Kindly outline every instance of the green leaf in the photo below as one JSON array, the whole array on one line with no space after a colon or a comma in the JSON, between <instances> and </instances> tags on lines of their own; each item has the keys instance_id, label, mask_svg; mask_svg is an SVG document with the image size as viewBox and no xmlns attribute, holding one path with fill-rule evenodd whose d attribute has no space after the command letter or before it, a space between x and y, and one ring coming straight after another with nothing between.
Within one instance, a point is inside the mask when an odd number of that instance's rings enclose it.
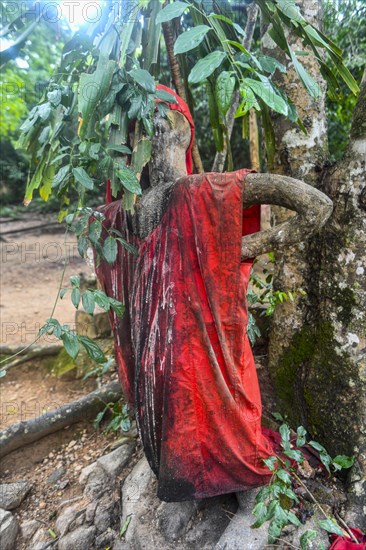
<instances>
[{"instance_id":1,"label":"green leaf","mask_svg":"<svg viewBox=\"0 0 366 550\"><path fill-rule=\"evenodd\" d=\"M101 223L97 220L95 220L89 225L89 229L88 234L90 240L94 245L98 243L102 232L102 227Z\"/></svg>"},{"instance_id":2,"label":"green leaf","mask_svg":"<svg viewBox=\"0 0 366 550\"><path fill-rule=\"evenodd\" d=\"M116 176L118 177L125 189L129 191L134 194L141 195L142 193L141 187L139 181L134 173L130 169L125 166L121 165L115 165Z\"/></svg>"},{"instance_id":3,"label":"green leaf","mask_svg":"<svg viewBox=\"0 0 366 550\"><path fill-rule=\"evenodd\" d=\"M263 461L269 469L269 470L274 471L275 469L275 463L277 462L277 458L273 456L266 459L263 460Z\"/></svg>"},{"instance_id":4,"label":"green leaf","mask_svg":"<svg viewBox=\"0 0 366 550\"><path fill-rule=\"evenodd\" d=\"M131 154L131 149L124 145L121 145L109 144L107 147L107 149L125 154Z\"/></svg>"},{"instance_id":5,"label":"green leaf","mask_svg":"<svg viewBox=\"0 0 366 550\"><path fill-rule=\"evenodd\" d=\"M148 71L144 69L132 69L128 74L132 77L134 81L146 91L154 94L156 87L154 79Z\"/></svg>"},{"instance_id":6,"label":"green leaf","mask_svg":"<svg viewBox=\"0 0 366 550\"><path fill-rule=\"evenodd\" d=\"M156 24L163 23L171 20L182 15L188 6L189 5L185 3L180 1L174 1L173 3L168 5L157 15L156 20Z\"/></svg>"},{"instance_id":7,"label":"green leaf","mask_svg":"<svg viewBox=\"0 0 366 550\"><path fill-rule=\"evenodd\" d=\"M302 524L298 518L293 512L289 511L287 513L287 517L289 521L293 524L298 527L300 527Z\"/></svg>"},{"instance_id":8,"label":"green leaf","mask_svg":"<svg viewBox=\"0 0 366 550\"><path fill-rule=\"evenodd\" d=\"M294 0L276 0L278 8L279 8L282 13L292 20L297 22L298 23L304 23L304 19L301 15L299 8L296 4Z\"/></svg>"},{"instance_id":9,"label":"green leaf","mask_svg":"<svg viewBox=\"0 0 366 550\"><path fill-rule=\"evenodd\" d=\"M253 515L258 519L256 520L262 521L260 520L265 520L267 513L267 507L264 502L258 502L255 506L252 511Z\"/></svg>"},{"instance_id":10,"label":"green leaf","mask_svg":"<svg viewBox=\"0 0 366 550\"><path fill-rule=\"evenodd\" d=\"M277 68L278 69L283 73L286 73L287 71L286 67L276 59L272 57L262 55L258 57L258 60L263 70L271 74L273 74Z\"/></svg>"},{"instance_id":11,"label":"green leaf","mask_svg":"<svg viewBox=\"0 0 366 550\"><path fill-rule=\"evenodd\" d=\"M275 412L271 414L273 415L272 416L278 421L284 422L284 418L283 417L280 413Z\"/></svg>"},{"instance_id":12,"label":"green leaf","mask_svg":"<svg viewBox=\"0 0 366 550\"><path fill-rule=\"evenodd\" d=\"M81 257L84 257L84 255L88 247L88 239L84 236L80 236L78 239L78 245L77 243L78 249L78 251Z\"/></svg>"},{"instance_id":13,"label":"green leaf","mask_svg":"<svg viewBox=\"0 0 366 550\"><path fill-rule=\"evenodd\" d=\"M97 290L93 292L94 299L97 304L103 309L108 312L110 308L110 299L105 295L106 294L102 291Z\"/></svg>"},{"instance_id":14,"label":"green leaf","mask_svg":"<svg viewBox=\"0 0 366 550\"><path fill-rule=\"evenodd\" d=\"M94 424L95 427L98 428L108 408L107 406L104 410L99 412L96 417L93 424Z\"/></svg>"},{"instance_id":15,"label":"green leaf","mask_svg":"<svg viewBox=\"0 0 366 550\"><path fill-rule=\"evenodd\" d=\"M277 520L273 520L270 524L268 531L268 541L270 544L274 544L281 533L283 527L283 523Z\"/></svg>"},{"instance_id":16,"label":"green leaf","mask_svg":"<svg viewBox=\"0 0 366 550\"><path fill-rule=\"evenodd\" d=\"M214 51L198 61L191 71L188 78L188 83L193 84L201 82L211 75L221 64L226 57L226 53L222 51Z\"/></svg>"},{"instance_id":17,"label":"green leaf","mask_svg":"<svg viewBox=\"0 0 366 550\"><path fill-rule=\"evenodd\" d=\"M220 112L225 116L232 102L235 86L235 77L231 75L231 73L227 71L220 72L220 74L216 82L215 89L215 96L216 102Z\"/></svg>"},{"instance_id":18,"label":"green leaf","mask_svg":"<svg viewBox=\"0 0 366 550\"><path fill-rule=\"evenodd\" d=\"M79 288L73 288L71 295L71 300L75 308L78 309L80 302L81 294Z\"/></svg>"},{"instance_id":19,"label":"green leaf","mask_svg":"<svg viewBox=\"0 0 366 550\"><path fill-rule=\"evenodd\" d=\"M63 298L67 292L68 289L66 288L62 288L60 291L59 295L61 300L62 298L63 300Z\"/></svg>"},{"instance_id":20,"label":"green leaf","mask_svg":"<svg viewBox=\"0 0 366 550\"><path fill-rule=\"evenodd\" d=\"M111 236L108 236L105 240L103 246L103 254L104 258L109 264L113 264L115 262L117 255L117 242L115 238Z\"/></svg>"},{"instance_id":21,"label":"green leaf","mask_svg":"<svg viewBox=\"0 0 366 550\"><path fill-rule=\"evenodd\" d=\"M82 304L84 309L88 314L92 314L94 313L95 305L95 301L93 296L93 292L92 292L88 290L83 293L82 298Z\"/></svg>"},{"instance_id":22,"label":"green leaf","mask_svg":"<svg viewBox=\"0 0 366 550\"><path fill-rule=\"evenodd\" d=\"M117 241L121 243L130 253L137 257L139 255L138 250L137 248L122 238L117 238Z\"/></svg>"},{"instance_id":23,"label":"green leaf","mask_svg":"<svg viewBox=\"0 0 366 550\"><path fill-rule=\"evenodd\" d=\"M300 544L301 550L308 550L309 546L309 543L316 539L317 535L317 532L313 530L307 530L301 535L300 540Z\"/></svg>"},{"instance_id":24,"label":"green leaf","mask_svg":"<svg viewBox=\"0 0 366 550\"><path fill-rule=\"evenodd\" d=\"M78 288L80 287L80 276L71 276L70 278L70 282L73 287Z\"/></svg>"},{"instance_id":25,"label":"green leaf","mask_svg":"<svg viewBox=\"0 0 366 550\"><path fill-rule=\"evenodd\" d=\"M110 305L117 315L118 317L122 317L124 313L125 309L125 306L120 302L112 298L109 298L109 301Z\"/></svg>"},{"instance_id":26,"label":"green leaf","mask_svg":"<svg viewBox=\"0 0 366 550\"><path fill-rule=\"evenodd\" d=\"M61 334L61 338L63 342L66 352L75 360L79 352L79 344L77 335L73 332L69 331L66 331Z\"/></svg>"},{"instance_id":27,"label":"green leaf","mask_svg":"<svg viewBox=\"0 0 366 550\"><path fill-rule=\"evenodd\" d=\"M79 336L78 339L85 349L89 357L98 363L105 363L107 360L104 353L101 349L96 343L96 342L85 336Z\"/></svg>"},{"instance_id":28,"label":"green leaf","mask_svg":"<svg viewBox=\"0 0 366 550\"><path fill-rule=\"evenodd\" d=\"M309 75L302 64L297 58L295 53L290 49L290 53L293 64L296 71L303 84L312 98L316 99L319 97L321 92L319 84Z\"/></svg>"},{"instance_id":29,"label":"green leaf","mask_svg":"<svg viewBox=\"0 0 366 550\"><path fill-rule=\"evenodd\" d=\"M164 90L157 90L155 95L160 100L170 104L175 104L177 103L177 99L171 93L167 92Z\"/></svg>"},{"instance_id":30,"label":"green leaf","mask_svg":"<svg viewBox=\"0 0 366 550\"><path fill-rule=\"evenodd\" d=\"M277 477L286 483L291 483L291 476L287 471L283 469L279 469L276 473Z\"/></svg>"},{"instance_id":31,"label":"green leaf","mask_svg":"<svg viewBox=\"0 0 366 550\"><path fill-rule=\"evenodd\" d=\"M281 436L281 442L284 446L288 446L290 439L290 430L288 425L286 424L282 424L279 429L279 432Z\"/></svg>"},{"instance_id":32,"label":"green leaf","mask_svg":"<svg viewBox=\"0 0 366 550\"><path fill-rule=\"evenodd\" d=\"M270 83L266 84L250 78L246 78L242 81L249 86L256 95L258 97L271 108L275 111L281 114L287 115L288 111L288 107L286 103L281 96L277 95L274 90Z\"/></svg>"},{"instance_id":33,"label":"green leaf","mask_svg":"<svg viewBox=\"0 0 366 550\"><path fill-rule=\"evenodd\" d=\"M343 468L347 469L353 466L355 460L355 456L338 455L332 460L334 467L336 464L339 468Z\"/></svg>"},{"instance_id":34,"label":"green leaf","mask_svg":"<svg viewBox=\"0 0 366 550\"><path fill-rule=\"evenodd\" d=\"M92 190L94 187L94 183L82 166L77 168L73 168L73 174L75 178L81 185L87 189Z\"/></svg>"},{"instance_id":35,"label":"green leaf","mask_svg":"<svg viewBox=\"0 0 366 550\"><path fill-rule=\"evenodd\" d=\"M336 534L343 537L344 536L344 532L343 531L336 522L332 518L328 518L328 519L319 521L319 525L328 532Z\"/></svg>"},{"instance_id":36,"label":"green leaf","mask_svg":"<svg viewBox=\"0 0 366 550\"><path fill-rule=\"evenodd\" d=\"M204 39L206 35L211 29L208 25L199 25L179 35L174 45L174 53L175 55L184 53L193 49L197 47Z\"/></svg>"},{"instance_id":37,"label":"green leaf","mask_svg":"<svg viewBox=\"0 0 366 550\"><path fill-rule=\"evenodd\" d=\"M290 449L286 449L284 452L285 455L297 461L298 462L302 463L304 459L304 457L300 450L298 451Z\"/></svg>"},{"instance_id":38,"label":"green leaf","mask_svg":"<svg viewBox=\"0 0 366 550\"><path fill-rule=\"evenodd\" d=\"M307 431L306 430L303 426L299 426L297 429L297 433L296 446L299 447L300 447L304 445L306 441L306 435Z\"/></svg>"}]
</instances>

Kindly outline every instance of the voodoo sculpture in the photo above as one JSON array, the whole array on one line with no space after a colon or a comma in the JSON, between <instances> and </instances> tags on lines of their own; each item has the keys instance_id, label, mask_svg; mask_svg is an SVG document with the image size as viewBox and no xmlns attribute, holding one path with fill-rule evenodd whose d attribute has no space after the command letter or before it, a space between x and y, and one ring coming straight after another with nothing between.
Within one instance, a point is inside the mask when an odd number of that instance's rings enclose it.
<instances>
[{"instance_id":1,"label":"voodoo sculpture","mask_svg":"<svg viewBox=\"0 0 366 550\"><path fill-rule=\"evenodd\" d=\"M255 365L246 330L248 316L246 293L253 257L283 245L287 246L305 239L324 224L332 211L332 203L325 195L300 181L282 176L252 173L245 169L229 173L192 174L191 150L194 132L193 122L186 104L176 95L177 103L171 104L166 119L156 114L151 159L149 165L149 185L132 214L124 211L120 199L102 207L105 229L117 228L126 241L138 249L138 258L120 244L116 261L112 266L103 261L96 268L98 278L106 294L125 303L125 312L121 319L111 312L119 377L127 400L134 407L139 433L147 460L158 479L158 498L167 501L180 501L207 497L249 489L269 483L270 473L262 460L273 454L271 443L261 425L261 401ZM260 232L260 203L281 205L297 212L296 216L274 228Z\"/></svg>"}]
</instances>

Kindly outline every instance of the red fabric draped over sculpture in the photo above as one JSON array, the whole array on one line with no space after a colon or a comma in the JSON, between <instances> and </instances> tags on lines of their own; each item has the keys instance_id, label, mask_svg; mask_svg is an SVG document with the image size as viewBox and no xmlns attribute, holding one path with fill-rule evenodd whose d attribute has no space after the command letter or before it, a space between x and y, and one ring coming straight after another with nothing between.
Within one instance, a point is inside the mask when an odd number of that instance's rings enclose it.
<instances>
[{"instance_id":1,"label":"red fabric draped over sculpture","mask_svg":"<svg viewBox=\"0 0 366 550\"><path fill-rule=\"evenodd\" d=\"M104 226L117 228L128 242L139 248L139 257L135 258L120 245L114 267L102 262L96 272L107 294L122 301L127 309L121 320L111 312L119 374L125 394L134 405L140 434L147 459L158 478L158 495L162 500L175 501L207 497L246 489L267 483L271 476L262 459L273 453L271 447L261 430L261 401L254 361L246 331L248 315L246 297L251 261L240 262L242 236L259 230L259 207L253 207L243 212L244 179L249 170L241 170L231 173L219 174L211 173L184 177L177 181L173 188L168 206L159 224L146 239L140 240L130 232L128 218L119 201L100 209L106 217Z\"/></svg>"}]
</instances>

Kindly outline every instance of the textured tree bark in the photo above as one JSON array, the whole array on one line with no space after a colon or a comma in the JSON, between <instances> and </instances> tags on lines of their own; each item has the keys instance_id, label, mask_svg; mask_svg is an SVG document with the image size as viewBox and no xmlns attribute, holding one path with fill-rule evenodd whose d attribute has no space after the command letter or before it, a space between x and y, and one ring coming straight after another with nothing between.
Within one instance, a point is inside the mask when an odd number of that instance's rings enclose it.
<instances>
[{"instance_id":1,"label":"textured tree bark","mask_svg":"<svg viewBox=\"0 0 366 550\"><path fill-rule=\"evenodd\" d=\"M268 34L264 32L262 46L265 54L272 55L281 61L287 68L287 74L276 72L275 79L297 106L299 115L308 131L306 136L288 120L274 113L273 120L276 141L274 165L269 167L271 172L300 179L313 186L320 188L321 173L324 163L327 149L325 111L325 85L321 79L316 60L310 56L301 58L308 72L320 86L321 94L316 102L304 89L291 63L282 51L277 47ZM309 263L309 250L312 245L307 241L276 253L274 287L278 289L290 291L301 288L306 292L306 296L299 295L294 302L288 301L278 306L271 320L271 327L269 351L269 368L276 381L278 394L288 403L292 401L294 422L304 423L306 419L301 376L295 377L294 365L289 367L288 379L277 380L278 371L283 369L283 356L289 348L289 344L304 324L311 321L310 314L316 311L315 303L316 299L314 292L319 276L319 261ZM318 0L301 0L298 4L306 18L318 27L320 19L320 5ZM271 210L276 224L283 222L294 214L276 206ZM294 50L303 50L301 41L294 36L287 36L289 42Z\"/></svg>"},{"instance_id":2,"label":"textured tree bark","mask_svg":"<svg viewBox=\"0 0 366 550\"><path fill-rule=\"evenodd\" d=\"M324 188L334 202L334 212L323 232L321 239L316 239L321 249L319 296L319 316L314 335L314 355L304 386L305 395L309 395L308 416L308 425L315 433L315 430L333 453L356 455L356 462L348 478L349 490L348 522L366 530L366 309L366 73L355 110L348 148L342 160L325 171Z\"/></svg>"}]
</instances>

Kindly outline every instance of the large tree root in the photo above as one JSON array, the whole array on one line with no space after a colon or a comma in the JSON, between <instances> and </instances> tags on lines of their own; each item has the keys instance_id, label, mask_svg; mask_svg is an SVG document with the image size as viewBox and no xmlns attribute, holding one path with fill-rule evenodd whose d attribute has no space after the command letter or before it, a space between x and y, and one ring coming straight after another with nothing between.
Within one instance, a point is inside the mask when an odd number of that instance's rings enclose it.
<instances>
[{"instance_id":1,"label":"large tree root","mask_svg":"<svg viewBox=\"0 0 366 550\"><path fill-rule=\"evenodd\" d=\"M109 384L100 389L96 390L76 401L66 404L55 410L50 411L37 418L15 424L0 432L0 458L2 458L11 452L30 443L37 441L43 437L60 430L68 426L94 416L109 403L114 403L120 399L122 395L120 383L116 381Z\"/></svg>"}]
</instances>

